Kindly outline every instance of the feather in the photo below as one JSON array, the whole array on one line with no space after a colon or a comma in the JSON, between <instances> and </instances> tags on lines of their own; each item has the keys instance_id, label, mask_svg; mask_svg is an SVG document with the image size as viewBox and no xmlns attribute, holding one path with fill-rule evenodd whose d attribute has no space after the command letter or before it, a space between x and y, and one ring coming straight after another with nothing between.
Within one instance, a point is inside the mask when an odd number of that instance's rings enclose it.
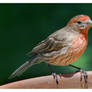
<instances>
[{"instance_id":1,"label":"feather","mask_svg":"<svg viewBox=\"0 0 92 92\"><path fill-rule=\"evenodd\" d=\"M9 78L9 79L13 78L17 76L19 76L23 73L30 67L34 64L36 64L37 60L38 60L38 56L34 56L28 61L27 61L16 70L13 72Z\"/></svg>"}]
</instances>

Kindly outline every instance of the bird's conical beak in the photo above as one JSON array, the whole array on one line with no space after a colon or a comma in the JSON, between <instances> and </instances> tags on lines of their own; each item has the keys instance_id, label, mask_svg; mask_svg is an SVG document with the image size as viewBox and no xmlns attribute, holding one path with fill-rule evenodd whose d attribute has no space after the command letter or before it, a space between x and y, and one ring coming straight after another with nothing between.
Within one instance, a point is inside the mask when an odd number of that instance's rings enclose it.
<instances>
[{"instance_id":1,"label":"bird's conical beak","mask_svg":"<svg viewBox=\"0 0 92 92\"><path fill-rule=\"evenodd\" d=\"M92 20L88 20L88 24L91 28L92 26Z\"/></svg>"}]
</instances>

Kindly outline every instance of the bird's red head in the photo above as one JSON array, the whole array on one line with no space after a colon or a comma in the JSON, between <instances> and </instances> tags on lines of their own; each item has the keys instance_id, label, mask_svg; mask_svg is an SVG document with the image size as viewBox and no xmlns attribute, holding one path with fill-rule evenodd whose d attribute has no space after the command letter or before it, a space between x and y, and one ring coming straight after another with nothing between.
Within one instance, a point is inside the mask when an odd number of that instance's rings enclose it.
<instances>
[{"instance_id":1,"label":"bird's red head","mask_svg":"<svg viewBox=\"0 0 92 92\"><path fill-rule=\"evenodd\" d=\"M69 21L68 26L70 26L75 30L79 30L81 32L85 31L83 30L88 31L89 28L92 27L92 22L89 16L85 15L79 15L74 17ZM87 33L87 32L86 31L86 33Z\"/></svg>"}]
</instances>

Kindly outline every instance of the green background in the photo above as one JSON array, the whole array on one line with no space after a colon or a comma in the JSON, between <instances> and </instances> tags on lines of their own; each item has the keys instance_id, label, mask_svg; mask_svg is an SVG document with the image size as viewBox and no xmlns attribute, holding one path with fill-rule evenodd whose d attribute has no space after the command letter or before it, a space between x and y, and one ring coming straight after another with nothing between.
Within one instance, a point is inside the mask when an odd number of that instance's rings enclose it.
<instances>
[{"instance_id":1,"label":"green background","mask_svg":"<svg viewBox=\"0 0 92 92\"><path fill-rule=\"evenodd\" d=\"M65 26L70 19L75 16L81 14L85 14L91 17L92 19L92 4L0 4L0 84L4 84L10 82L34 77L46 75L49 75L50 73L48 69L47 64L43 62L39 64L33 66L29 69L22 75L19 77L9 80L8 78L15 69L16 69L22 64L30 58L26 55L36 44L43 40L49 35L59 29ZM73 64L86 70L92 70L92 41L92 29L90 29L89 34L89 43L88 47L86 51L81 57L81 58L77 60L78 61L73 63ZM60 73L66 73L73 72L76 70L67 66L63 67L58 66L52 66L54 72Z\"/></svg>"}]
</instances>

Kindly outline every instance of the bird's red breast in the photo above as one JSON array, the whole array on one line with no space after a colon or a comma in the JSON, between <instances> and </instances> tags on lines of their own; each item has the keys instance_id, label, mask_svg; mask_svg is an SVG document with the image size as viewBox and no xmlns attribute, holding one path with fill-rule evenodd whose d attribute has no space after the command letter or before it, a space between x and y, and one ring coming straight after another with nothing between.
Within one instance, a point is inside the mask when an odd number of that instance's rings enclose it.
<instances>
[{"instance_id":1,"label":"bird's red breast","mask_svg":"<svg viewBox=\"0 0 92 92\"><path fill-rule=\"evenodd\" d=\"M86 48L88 40L88 39L85 38L85 35L81 35L83 34L80 35L76 37L75 38L72 42L72 49L76 50L75 51L83 46L84 48L84 44Z\"/></svg>"},{"instance_id":2,"label":"bird's red breast","mask_svg":"<svg viewBox=\"0 0 92 92\"><path fill-rule=\"evenodd\" d=\"M81 34L78 38L78 36L73 40L71 50L73 51L73 55L75 55L74 61L76 61L84 52L85 51L88 44L88 39L87 39L84 37L86 36Z\"/></svg>"}]
</instances>

